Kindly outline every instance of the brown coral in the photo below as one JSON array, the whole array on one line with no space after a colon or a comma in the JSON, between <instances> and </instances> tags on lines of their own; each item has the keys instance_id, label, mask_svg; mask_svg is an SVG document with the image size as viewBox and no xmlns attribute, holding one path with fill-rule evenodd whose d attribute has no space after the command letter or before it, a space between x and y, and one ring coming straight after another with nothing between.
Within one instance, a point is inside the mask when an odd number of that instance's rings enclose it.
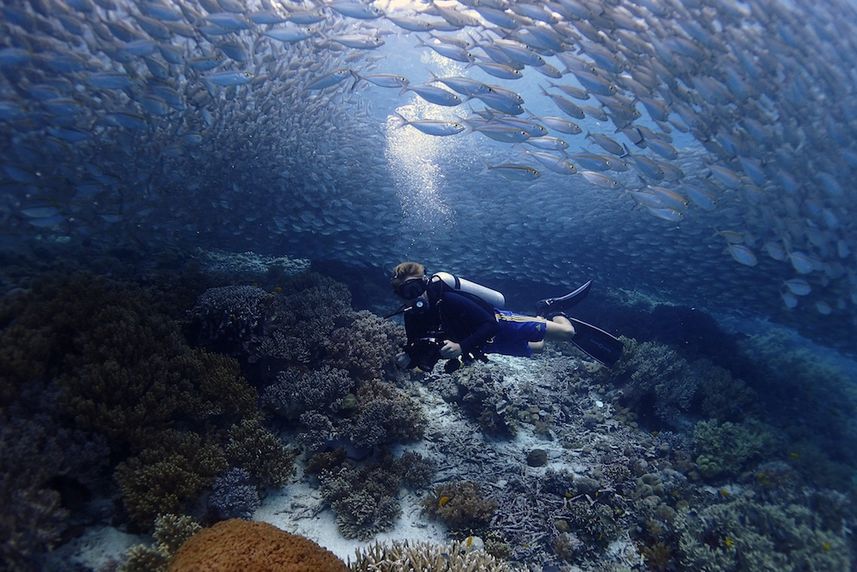
<instances>
[{"instance_id":1,"label":"brown coral","mask_svg":"<svg viewBox=\"0 0 857 572\"><path fill-rule=\"evenodd\" d=\"M251 572L276 570L282 572L347 572L347 566L333 554L307 538L285 532L269 524L234 519L221 522L196 534L183 544L168 568L169 572Z\"/></svg>"}]
</instances>

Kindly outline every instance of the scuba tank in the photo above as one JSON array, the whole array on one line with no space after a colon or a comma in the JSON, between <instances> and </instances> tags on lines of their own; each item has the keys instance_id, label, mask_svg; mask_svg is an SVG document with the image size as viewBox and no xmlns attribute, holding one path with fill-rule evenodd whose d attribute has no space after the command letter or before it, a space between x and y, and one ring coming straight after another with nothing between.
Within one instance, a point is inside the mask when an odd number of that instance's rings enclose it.
<instances>
[{"instance_id":1,"label":"scuba tank","mask_svg":"<svg viewBox=\"0 0 857 572\"><path fill-rule=\"evenodd\" d=\"M505 298L503 294L497 291L468 280L459 277L446 272L440 272L432 275L430 279L430 283L440 281L452 291L461 292L477 297L486 303L496 308L503 308L505 305Z\"/></svg>"}]
</instances>

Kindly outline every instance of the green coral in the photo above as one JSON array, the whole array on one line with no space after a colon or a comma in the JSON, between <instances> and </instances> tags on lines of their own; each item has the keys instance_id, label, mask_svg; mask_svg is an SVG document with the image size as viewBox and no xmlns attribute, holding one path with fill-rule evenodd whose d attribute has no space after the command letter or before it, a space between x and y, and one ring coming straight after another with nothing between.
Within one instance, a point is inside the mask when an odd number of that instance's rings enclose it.
<instances>
[{"instance_id":1,"label":"green coral","mask_svg":"<svg viewBox=\"0 0 857 572\"><path fill-rule=\"evenodd\" d=\"M708 479L736 476L750 467L751 463L759 460L774 447L776 442L774 436L766 426L760 423L739 423L711 421L702 421L696 424L693 435L694 445L697 454L696 461L701 475Z\"/></svg>"},{"instance_id":2,"label":"green coral","mask_svg":"<svg viewBox=\"0 0 857 572\"><path fill-rule=\"evenodd\" d=\"M851 563L846 543L843 535L821 529L816 515L804 506L761 504L745 499L738 499L728 503L710 506L701 510L682 510L675 521L682 569L712 572L736 572L752 570L762 572L821 572L851 570Z\"/></svg>"},{"instance_id":3,"label":"green coral","mask_svg":"<svg viewBox=\"0 0 857 572\"><path fill-rule=\"evenodd\" d=\"M215 477L228 466L222 450L215 444L207 443L196 433L167 432L162 435L162 442L119 464L114 474L121 490L124 505L133 523L144 528L149 528L158 514L181 513L189 502L196 498L203 489L210 485Z\"/></svg>"},{"instance_id":4,"label":"green coral","mask_svg":"<svg viewBox=\"0 0 857 572\"><path fill-rule=\"evenodd\" d=\"M119 572L166 572L170 561L184 542L203 528L196 521L186 515L166 514L156 517L154 527L154 535L155 543L151 545L139 544L131 547L125 555L125 560L119 568Z\"/></svg>"},{"instance_id":5,"label":"green coral","mask_svg":"<svg viewBox=\"0 0 857 572\"><path fill-rule=\"evenodd\" d=\"M229 428L227 442L225 446L225 453L230 465L240 467L248 471L254 478L259 487L280 486L287 481L293 472L294 454L272 433L261 425L257 419L247 419Z\"/></svg>"}]
</instances>

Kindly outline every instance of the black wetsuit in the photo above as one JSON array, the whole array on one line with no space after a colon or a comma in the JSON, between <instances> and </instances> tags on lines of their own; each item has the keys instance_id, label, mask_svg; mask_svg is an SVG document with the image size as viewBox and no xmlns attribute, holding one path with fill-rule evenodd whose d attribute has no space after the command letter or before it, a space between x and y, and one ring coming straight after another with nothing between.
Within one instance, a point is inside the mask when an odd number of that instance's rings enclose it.
<instances>
[{"instance_id":1,"label":"black wetsuit","mask_svg":"<svg viewBox=\"0 0 857 572\"><path fill-rule=\"evenodd\" d=\"M425 336L430 333L442 332L444 338L460 344L463 356L469 354L475 350L479 350L486 342L497 334L499 326L493 311L489 311L487 304L478 303L464 294L453 291L442 291L437 298L430 295L430 310L422 315L413 315L405 314L405 325L407 337L409 342Z\"/></svg>"}]
</instances>

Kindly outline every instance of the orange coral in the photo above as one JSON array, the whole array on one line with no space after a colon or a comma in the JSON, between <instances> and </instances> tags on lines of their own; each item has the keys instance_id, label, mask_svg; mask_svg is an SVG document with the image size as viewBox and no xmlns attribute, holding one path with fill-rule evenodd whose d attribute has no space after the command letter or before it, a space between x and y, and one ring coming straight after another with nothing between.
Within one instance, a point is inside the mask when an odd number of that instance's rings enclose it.
<instances>
[{"instance_id":1,"label":"orange coral","mask_svg":"<svg viewBox=\"0 0 857 572\"><path fill-rule=\"evenodd\" d=\"M347 566L332 553L305 537L288 533L266 523L231 519L216 524L197 533L182 545L168 568L169 572L263 572L268 571L289 572L347 572Z\"/></svg>"}]
</instances>

